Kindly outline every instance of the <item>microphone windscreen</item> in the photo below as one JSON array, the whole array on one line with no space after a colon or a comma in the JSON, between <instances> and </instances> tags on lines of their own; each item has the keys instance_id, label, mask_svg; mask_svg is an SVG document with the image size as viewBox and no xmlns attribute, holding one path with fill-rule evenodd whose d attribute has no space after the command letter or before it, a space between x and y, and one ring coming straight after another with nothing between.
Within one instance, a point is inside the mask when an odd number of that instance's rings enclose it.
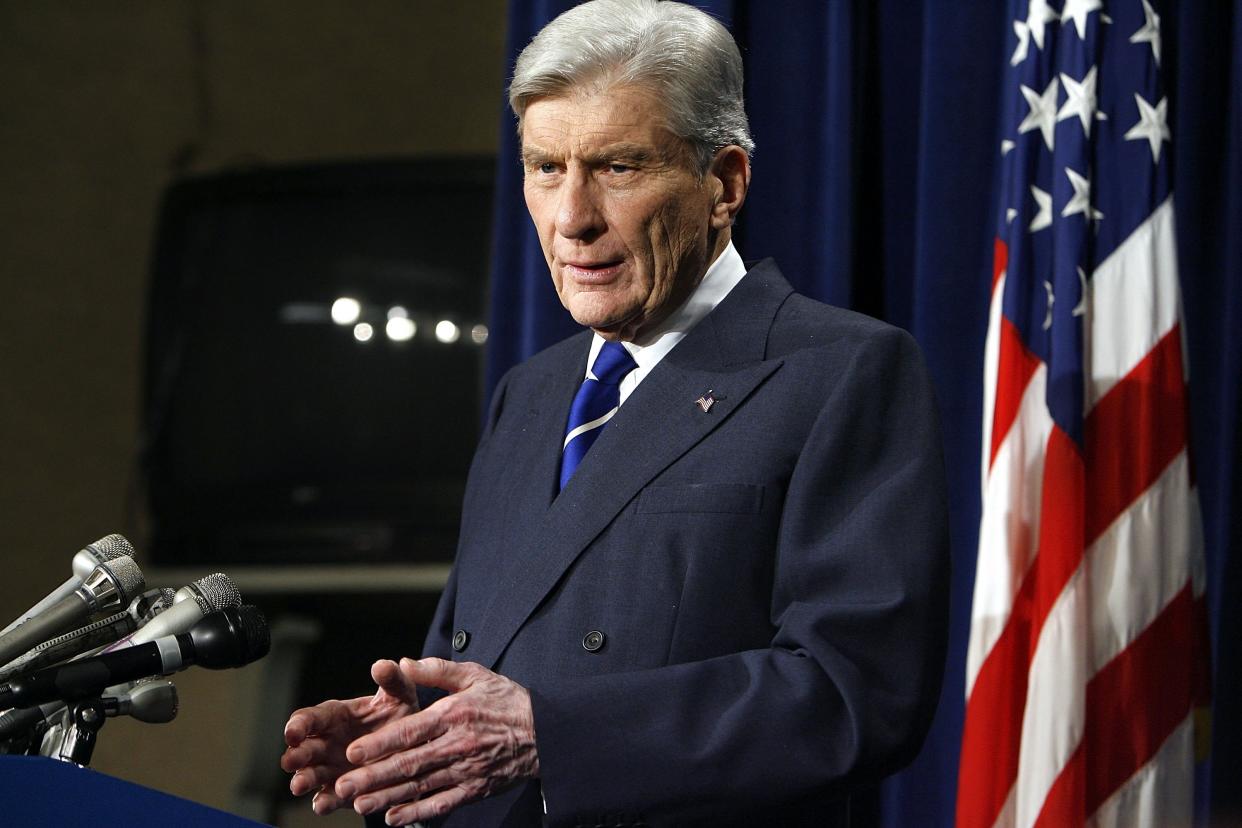
<instances>
[{"instance_id":1,"label":"microphone windscreen","mask_svg":"<svg viewBox=\"0 0 1242 828\"><path fill-rule=\"evenodd\" d=\"M205 615L215 611L231 607L241 607L241 597L237 588L229 577L222 573L214 573L195 581L193 585L193 599Z\"/></svg>"},{"instance_id":2,"label":"microphone windscreen","mask_svg":"<svg viewBox=\"0 0 1242 828\"><path fill-rule=\"evenodd\" d=\"M122 556L128 556L132 558L135 554L135 549L126 538L119 534L110 534L86 546L85 550L92 554L97 563L110 561Z\"/></svg>"},{"instance_id":3,"label":"microphone windscreen","mask_svg":"<svg viewBox=\"0 0 1242 828\"><path fill-rule=\"evenodd\" d=\"M127 604L145 588L145 580L140 569L130 556L123 555L98 565L109 573L121 597L117 603L123 606Z\"/></svg>"},{"instance_id":4,"label":"microphone windscreen","mask_svg":"<svg viewBox=\"0 0 1242 828\"><path fill-rule=\"evenodd\" d=\"M269 652L271 643L269 626L263 613L256 605L244 605L238 608L239 617L238 622L242 636L244 649L242 658L242 662L247 664L263 657Z\"/></svg>"}]
</instances>

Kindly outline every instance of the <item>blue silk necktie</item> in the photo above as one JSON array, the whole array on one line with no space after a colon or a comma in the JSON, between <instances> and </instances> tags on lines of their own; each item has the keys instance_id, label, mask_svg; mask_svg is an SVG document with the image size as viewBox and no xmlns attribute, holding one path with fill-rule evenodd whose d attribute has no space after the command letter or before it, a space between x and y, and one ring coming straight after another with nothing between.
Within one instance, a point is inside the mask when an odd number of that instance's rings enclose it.
<instances>
[{"instance_id":1,"label":"blue silk necktie","mask_svg":"<svg viewBox=\"0 0 1242 828\"><path fill-rule=\"evenodd\" d=\"M619 407L620 402L619 385L623 378L638 366L622 344L610 341L604 343L591 368L594 379L589 377L583 382L572 403L564 440L560 479L560 488L564 488L581 461Z\"/></svg>"}]
</instances>

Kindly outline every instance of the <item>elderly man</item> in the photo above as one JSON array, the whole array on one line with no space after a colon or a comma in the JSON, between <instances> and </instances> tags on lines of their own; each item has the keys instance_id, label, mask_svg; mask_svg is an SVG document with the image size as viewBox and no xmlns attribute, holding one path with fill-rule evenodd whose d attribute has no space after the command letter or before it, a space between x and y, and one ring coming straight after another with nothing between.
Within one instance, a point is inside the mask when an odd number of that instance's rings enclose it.
<instances>
[{"instance_id":1,"label":"elderly man","mask_svg":"<svg viewBox=\"0 0 1242 828\"><path fill-rule=\"evenodd\" d=\"M314 792L319 813L347 806L395 825L442 817L452 825L781 825L845 823L850 789L894 770L915 754L938 698L946 626L947 546L943 475L934 404L916 347L907 334L796 294L770 261L746 269L730 238L751 177L739 50L720 23L689 6L652 0L594 0L555 19L519 57L509 94L521 135L526 199L560 300L586 331L530 359L500 381L469 476L458 556L420 660L380 661L372 668L377 694L296 711L285 729L294 794Z\"/></svg>"}]
</instances>

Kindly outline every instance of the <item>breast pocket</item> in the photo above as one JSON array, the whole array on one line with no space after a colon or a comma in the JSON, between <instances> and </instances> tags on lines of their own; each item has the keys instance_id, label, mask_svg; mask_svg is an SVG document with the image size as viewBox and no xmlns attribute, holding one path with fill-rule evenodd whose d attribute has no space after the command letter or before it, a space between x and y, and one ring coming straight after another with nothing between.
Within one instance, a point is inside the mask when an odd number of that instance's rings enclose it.
<instances>
[{"instance_id":1,"label":"breast pocket","mask_svg":"<svg viewBox=\"0 0 1242 828\"><path fill-rule=\"evenodd\" d=\"M641 493L636 505L637 514L698 513L721 514L758 514L762 510L764 487L750 484L732 483L658 485L647 488Z\"/></svg>"}]
</instances>

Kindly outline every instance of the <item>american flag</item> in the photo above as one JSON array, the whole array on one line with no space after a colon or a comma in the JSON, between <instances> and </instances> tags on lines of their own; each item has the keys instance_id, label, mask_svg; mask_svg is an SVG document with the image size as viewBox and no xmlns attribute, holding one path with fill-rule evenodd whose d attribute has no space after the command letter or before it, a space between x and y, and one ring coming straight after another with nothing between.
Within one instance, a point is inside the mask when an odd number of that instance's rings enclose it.
<instances>
[{"instance_id":1,"label":"american flag","mask_svg":"<svg viewBox=\"0 0 1242 828\"><path fill-rule=\"evenodd\" d=\"M982 473L983 502L966 679L967 699L959 774L957 826L1188 825L1192 820L1196 725L1208 687L1201 525L1188 442L1188 412L1172 194L1169 103L1162 86L1161 18L1149 0L1025 0L1012 4L1012 52L1003 89L1000 193L990 323L986 347Z\"/></svg>"}]
</instances>

